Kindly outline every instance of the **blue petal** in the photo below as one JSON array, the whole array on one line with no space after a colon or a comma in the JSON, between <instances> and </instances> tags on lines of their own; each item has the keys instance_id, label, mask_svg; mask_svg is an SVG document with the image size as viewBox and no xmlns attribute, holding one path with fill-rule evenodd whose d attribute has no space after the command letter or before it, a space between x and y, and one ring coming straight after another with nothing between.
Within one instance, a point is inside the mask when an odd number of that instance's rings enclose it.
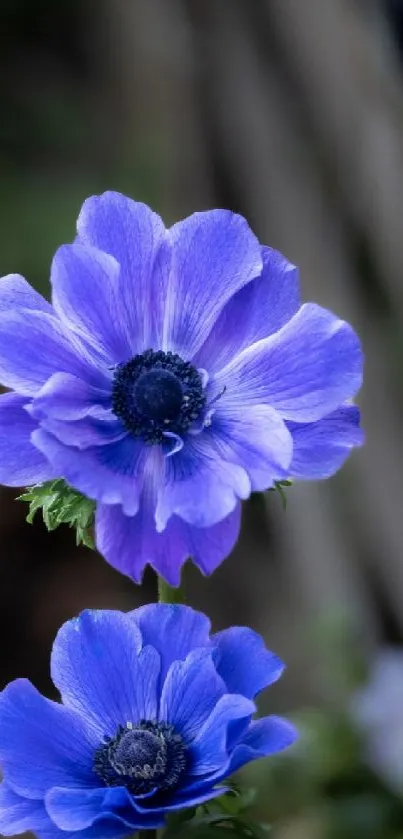
<instances>
[{"instance_id":1,"label":"blue petal","mask_svg":"<svg viewBox=\"0 0 403 839\"><path fill-rule=\"evenodd\" d=\"M227 765L230 754L230 745L228 741L232 725L243 722L247 723L256 709L255 705L250 699L236 694L225 694L218 702L191 745L191 766L189 771L190 775L206 775L214 772Z\"/></svg>"},{"instance_id":2,"label":"blue petal","mask_svg":"<svg viewBox=\"0 0 403 839\"><path fill-rule=\"evenodd\" d=\"M108 363L115 364L129 360L133 355L133 344L129 331L125 332L125 311L124 302L120 295L119 280L120 266L112 256L97 249L76 244L62 246L57 252L53 260L51 278L53 290L52 299L54 308L63 323L95 347Z\"/></svg>"},{"instance_id":3,"label":"blue petal","mask_svg":"<svg viewBox=\"0 0 403 839\"><path fill-rule=\"evenodd\" d=\"M330 312L314 304L305 304L299 311L279 332L245 350L217 375L214 383L218 394L226 388L219 405L226 408L233 404L237 409L255 404L268 404L275 408L283 418L300 422L316 421L336 409L345 401L352 398L361 385L363 358L358 337L348 324L338 319Z\"/></svg>"},{"instance_id":4,"label":"blue petal","mask_svg":"<svg viewBox=\"0 0 403 839\"><path fill-rule=\"evenodd\" d=\"M211 574L215 569L231 552L239 535L241 511L238 503L233 512L219 523L207 528L198 528L186 523L176 516L170 518L163 533L157 533L153 515L142 501L138 514L128 518L119 506L102 504L98 506L96 514L96 536L97 548L112 566L139 584L147 563L172 586L179 585L182 565L190 557L205 575Z\"/></svg>"},{"instance_id":5,"label":"blue petal","mask_svg":"<svg viewBox=\"0 0 403 839\"><path fill-rule=\"evenodd\" d=\"M293 444L291 435L280 415L267 405L249 405L247 412L232 407L228 410L219 405L212 419L211 432L214 436L221 458L240 465L250 477L252 490L261 491L270 488L276 480L287 477L292 456Z\"/></svg>"},{"instance_id":6,"label":"blue petal","mask_svg":"<svg viewBox=\"0 0 403 839\"><path fill-rule=\"evenodd\" d=\"M45 801L47 811L54 822L62 831L80 831L97 824L99 835L104 837L103 826L107 819L111 827L115 824L118 836L122 827L126 827L126 833L140 828L153 829L163 826L164 820L160 814L155 814L151 809L140 814L135 807L135 803L125 788L104 788L92 790L78 790L58 788L53 788L47 793Z\"/></svg>"},{"instance_id":7,"label":"blue petal","mask_svg":"<svg viewBox=\"0 0 403 839\"><path fill-rule=\"evenodd\" d=\"M194 738L213 710L218 702L225 692L225 684L215 669L212 657L212 651L208 649L198 649L191 652L184 661L174 661L169 670L162 690L160 706L160 719L174 725L176 730L183 735L187 744Z\"/></svg>"},{"instance_id":8,"label":"blue petal","mask_svg":"<svg viewBox=\"0 0 403 839\"><path fill-rule=\"evenodd\" d=\"M49 480L58 476L44 456L31 442L31 436L38 424L30 417L24 407L27 403L27 398L14 393L0 394L0 483L10 486L26 486Z\"/></svg>"},{"instance_id":9,"label":"blue petal","mask_svg":"<svg viewBox=\"0 0 403 839\"><path fill-rule=\"evenodd\" d=\"M228 775L234 772L246 763L282 750L292 745L298 737L298 733L294 727L289 721L273 715L252 722L246 735L243 739L243 742L236 747L232 755L228 771Z\"/></svg>"},{"instance_id":10,"label":"blue petal","mask_svg":"<svg viewBox=\"0 0 403 839\"><path fill-rule=\"evenodd\" d=\"M360 413L358 408L352 405L345 405L317 422L307 424L287 423L293 439L293 457L289 471L290 476L300 479L316 479L327 478L335 473L342 465L354 447L361 446L364 441L364 435L359 426L360 418Z\"/></svg>"},{"instance_id":11,"label":"blue petal","mask_svg":"<svg viewBox=\"0 0 403 839\"><path fill-rule=\"evenodd\" d=\"M243 466L223 459L219 444L213 433L204 431L201 435L187 442L185 447L167 460L166 467L167 471L165 485L159 489L155 518L158 531L164 530L170 517L175 514L196 527L206 528L216 524L233 512L239 500L249 497L251 490L251 483L248 475Z\"/></svg>"},{"instance_id":12,"label":"blue petal","mask_svg":"<svg viewBox=\"0 0 403 839\"><path fill-rule=\"evenodd\" d=\"M0 785L0 833L4 836L13 836L28 831L35 831L41 827L48 828L50 824L49 816L47 814L42 800L38 799L23 798L16 793L3 781Z\"/></svg>"},{"instance_id":13,"label":"blue petal","mask_svg":"<svg viewBox=\"0 0 403 839\"><path fill-rule=\"evenodd\" d=\"M169 233L173 248L172 259L172 275L166 302L164 333L164 348L173 350L188 359L192 358L204 342L224 306L237 291L261 272L262 261L259 243L244 219L240 216L224 210L215 210L202 213L196 213L172 227Z\"/></svg>"},{"instance_id":14,"label":"blue petal","mask_svg":"<svg viewBox=\"0 0 403 839\"><path fill-rule=\"evenodd\" d=\"M51 376L35 397L32 404L33 413L38 415L39 419L49 416L55 419L70 420L76 420L85 417L98 406L109 407L111 399L111 384L101 388L93 386L86 381L68 373L58 372Z\"/></svg>"},{"instance_id":15,"label":"blue petal","mask_svg":"<svg viewBox=\"0 0 403 839\"><path fill-rule=\"evenodd\" d=\"M157 687L160 670L160 658L156 650L149 646L141 650L141 634L129 616L119 612L103 610L84 611L79 617L65 623L59 631L54 644L51 662L52 679L62 695L64 703L87 719L98 732L101 740L104 735L114 736L119 725L146 719L155 719L157 714Z\"/></svg>"},{"instance_id":16,"label":"blue petal","mask_svg":"<svg viewBox=\"0 0 403 839\"><path fill-rule=\"evenodd\" d=\"M33 289L21 275L15 274L11 274L0 278L0 312L9 312L13 310L28 309L46 313L52 314L52 307L38 292Z\"/></svg>"},{"instance_id":17,"label":"blue petal","mask_svg":"<svg viewBox=\"0 0 403 839\"><path fill-rule=\"evenodd\" d=\"M266 649L263 638L252 630L245 627L232 627L211 637L215 648L214 660L217 671L223 679L229 693L241 694L251 699L263 689L279 679L284 670L284 663L274 654Z\"/></svg>"},{"instance_id":18,"label":"blue petal","mask_svg":"<svg viewBox=\"0 0 403 839\"><path fill-rule=\"evenodd\" d=\"M163 313L170 268L170 251L166 230L160 218L145 205L134 201L116 192L106 192L102 195L89 198L83 205L77 225L80 243L98 248L115 257L120 266L117 291L122 317L119 327L124 335L130 336L132 354L140 353L150 347L162 348Z\"/></svg>"},{"instance_id":19,"label":"blue petal","mask_svg":"<svg viewBox=\"0 0 403 839\"><path fill-rule=\"evenodd\" d=\"M144 644L151 644L161 655L161 668L160 683L163 684L170 665L175 661L183 661L192 650L199 647L210 647L210 621L204 614L184 605L168 604L147 604L129 614L140 630Z\"/></svg>"},{"instance_id":20,"label":"blue petal","mask_svg":"<svg viewBox=\"0 0 403 839\"><path fill-rule=\"evenodd\" d=\"M129 435L111 444L107 426L104 428L108 445L100 445L84 449L73 448L62 443L53 435L42 429L35 431L32 438L34 445L43 453L59 476L64 478L68 483L92 499L112 505L121 504L128 515L134 515L138 509L141 487L140 482L147 453L147 449L143 442Z\"/></svg>"},{"instance_id":21,"label":"blue petal","mask_svg":"<svg viewBox=\"0 0 403 839\"><path fill-rule=\"evenodd\" d=\"M207 369L210 374L218 371L246 347L278 331L298 311L300 304L298 269L279 252L265 246L262 250L263 260L263 269L261 275L249 283L234 295L225 306L207 339L199 351L195 360L197 366Z\"/></svg>"},{"instance_id":22,"label":"blue petal","mask_svg":"<svg viewBox=\"0 0 403 839\"><path fill-rule=\"evenodd\" d=\"M162 806L153 807L152 813L167 813L192 807L221 796L230 789L223 786L214 789L212 784L204 784L203 789L200 783L200 791L195 793L183 794L181 789L172 798L167 800ZM141 806L140 802L136 802L136 807L141 814L146 814L150 811Z\"/></svg>"},{"instance_id":23,"label":"blue petal","mask_svg":"<svg viewBox=\"0 0 403 839\"><path fill-rule=\"evenodd\" d=\"M0 380L4 385L27 395L35 395L54 372L67 372L86 379L96 386L103 386L106 377L78 340L74 341L68 339L60 323L52 315L39 311L20 310L0 313Z\"/></svg>"},{"instance_id":24,"label":"blue petal","mask_svg":"<svg viewBox=\"0 0 403 839\"><path fill-rule=\"evenodd\" d=\"M42 797L49 788L56 785L73 787L94 786L95 777L92 770L93 754L99 742L94 733L78 715L71 710L42 697L29 681L20 679L10 683L0 695L0 763L5 779L18 794L33 798Z\"/></svg>"}]
</instances>

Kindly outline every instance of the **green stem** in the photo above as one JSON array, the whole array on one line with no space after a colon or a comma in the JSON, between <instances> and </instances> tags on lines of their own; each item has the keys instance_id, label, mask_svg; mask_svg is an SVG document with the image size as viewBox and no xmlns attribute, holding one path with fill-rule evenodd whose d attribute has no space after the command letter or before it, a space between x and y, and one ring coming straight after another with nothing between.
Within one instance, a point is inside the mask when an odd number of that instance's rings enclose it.
<instances>
[{"instance_id":1,"label":"green stem","mask_svg":"<svg viewBox=\"0 0 403 839\"><path fill-rule=\"evenodd\" d=\"M139 839L157 839L158 834L158 830L140 830L137 835Z\"/></svg>"},{"instance_id":2,"label":"green stem","mask_svg":"<svg viewBox=\"0 0 403 839\"><path fill-rule=\"evenodd\" d=\"M177 604L182 604L186 601L184 588L183 584L176 588L172 587L162 578L158 576L158 600L160 603Z\"/></svg>"}]
</instances>

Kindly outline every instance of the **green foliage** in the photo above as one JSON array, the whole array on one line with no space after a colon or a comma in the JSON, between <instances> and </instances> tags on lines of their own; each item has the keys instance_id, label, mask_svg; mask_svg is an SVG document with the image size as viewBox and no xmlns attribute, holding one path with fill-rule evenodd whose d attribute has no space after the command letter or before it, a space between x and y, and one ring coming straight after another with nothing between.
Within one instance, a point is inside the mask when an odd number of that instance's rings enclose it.
<instances>
[{"instance_id":1,"label":"green foliage","mask_svg":"<svg viewBox=\"0 0 403 839\"><path fill-rule=\"evenodd\" d=\"M223 839L230 835L239 839L267 839L268 827L264 825L253 823L245 813L255 799L255 791L251 789L242 794L235 788L219 798L197 807L170 816L167 827L164 833L164 839Z\"/></svg>"},{"instance_id":2,"label":"green foliage","mask_svg":"<svg viewBox=\"0 0 403 839\"><path fill-rule=\"evenodd\" d=\"M84 496L69 486L61 478L28 488L18 499L29 503L29 511L27 517L27 522L32 523L38 510L42 510L43 521L49 531L55 530L60 524L67 524L76 530L76 545L83 544L90 548L94 548L94 544L92 534L95 506L94 502Z\"/></svg>"},{"instance_id":3,"label":"green foliage","mask_svg":"<svg viewBox=\"0 0 403 839\"><path fill-rule=\"evenodd\" d=\"M286 495L285 488L292 486L293 481L289 480L282 480L284 481L275 482L274 486L268 491L276 492L280 496L281 502L285 512L287 505L287 500L288 500Z\"/></svg>"}]
</instances>

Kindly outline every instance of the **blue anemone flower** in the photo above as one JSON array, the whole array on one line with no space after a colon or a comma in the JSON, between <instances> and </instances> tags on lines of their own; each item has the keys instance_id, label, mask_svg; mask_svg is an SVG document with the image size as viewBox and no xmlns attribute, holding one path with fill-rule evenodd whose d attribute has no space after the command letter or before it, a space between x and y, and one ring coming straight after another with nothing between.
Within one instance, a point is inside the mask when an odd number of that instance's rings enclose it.
<instances>
[{"instance_id":1,"label":"blue anemone flower","mask_svg":"<svg viewBox=\"0 0 403 839\"><path fill-rule=\"evenodd\" d=\"M116 611L87 611L63 625L57 636L52 653L51 672L64 704L48 701L25 679L13 681L0 695L0 763L4 779L0 787L0 832L7 836L31 829L42 839L62 839L66 835L84 839L123 837L137 830L162 826L168 813L213 799L225 791L222 781L245 763L288 747L297 736L293 725L276 715L253 720L255 694L278 679L284 669L281 661L265 648L262 638L249 628L233 627L211 636L208 617L185 606L153 604L127 614Z\"/></svg>"},{"instance_id":2,"label":"blue anemone flower","mask_svg":"<svg viewBox=\"0 0 403 839\"><path fill-rule=\"evenodd\" d=\"M16 392L0 396L0 481L11 486L29 485L60 477L96 502L96 543L106 560L138 582L148 562L172 585L178 584L182 564L189 556L208 575L230 552L239 534L240 500L287 478L315 479L328 477L338 469L352 448L362 443L358 409L348 403L362 384L362 354L357 336L349 325L316 304L300 304L297 269L276 251L260 245L243 218L223 209L195 214L166 230L160 218L146 206L112 192L88 199L80 212L76 242L58 249L51 270L52 306L16 274L0 280L0 382Z\"/></svg>"}]
</instances>

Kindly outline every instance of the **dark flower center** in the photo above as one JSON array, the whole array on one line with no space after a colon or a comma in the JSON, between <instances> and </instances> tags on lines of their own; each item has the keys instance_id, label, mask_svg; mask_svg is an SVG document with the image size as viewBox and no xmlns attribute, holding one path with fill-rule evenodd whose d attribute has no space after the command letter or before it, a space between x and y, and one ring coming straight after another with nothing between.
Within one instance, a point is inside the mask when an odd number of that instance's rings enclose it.
<instances>
[{"instance_id":1,"label":"dark flower center","mask_svg":"<svg viewBox=\"0 0 403 839\"><path fill-rule=\"evenodd\" d=\"M114 737L106 737L103 744L96 750L93 766L95 773L100 776L107 786L124 786L134 795L146 795L155 790L165 790L176 786L186 766L186 747L181 736L176 733L173 726L163 723L142 720L138 725L134 726L130 723L120 727Z\"/></svg>"},{"instance_id":2,"label":"dark flower center","mask_svg":"<svg viewBox=\"0 0 403 839\"><path fill-rule=\"evenodd\" d=\"M141 437L148 444L162 443L164 439L164 433L168 432L181 436L201 414L205 404L202 380L198 370L189 362L183 361L179 355L169 352L148 350L126 363L119 365L115 372L112 394L112 406L114 412L133 435Z\"/></svg>"}]
</instances>

